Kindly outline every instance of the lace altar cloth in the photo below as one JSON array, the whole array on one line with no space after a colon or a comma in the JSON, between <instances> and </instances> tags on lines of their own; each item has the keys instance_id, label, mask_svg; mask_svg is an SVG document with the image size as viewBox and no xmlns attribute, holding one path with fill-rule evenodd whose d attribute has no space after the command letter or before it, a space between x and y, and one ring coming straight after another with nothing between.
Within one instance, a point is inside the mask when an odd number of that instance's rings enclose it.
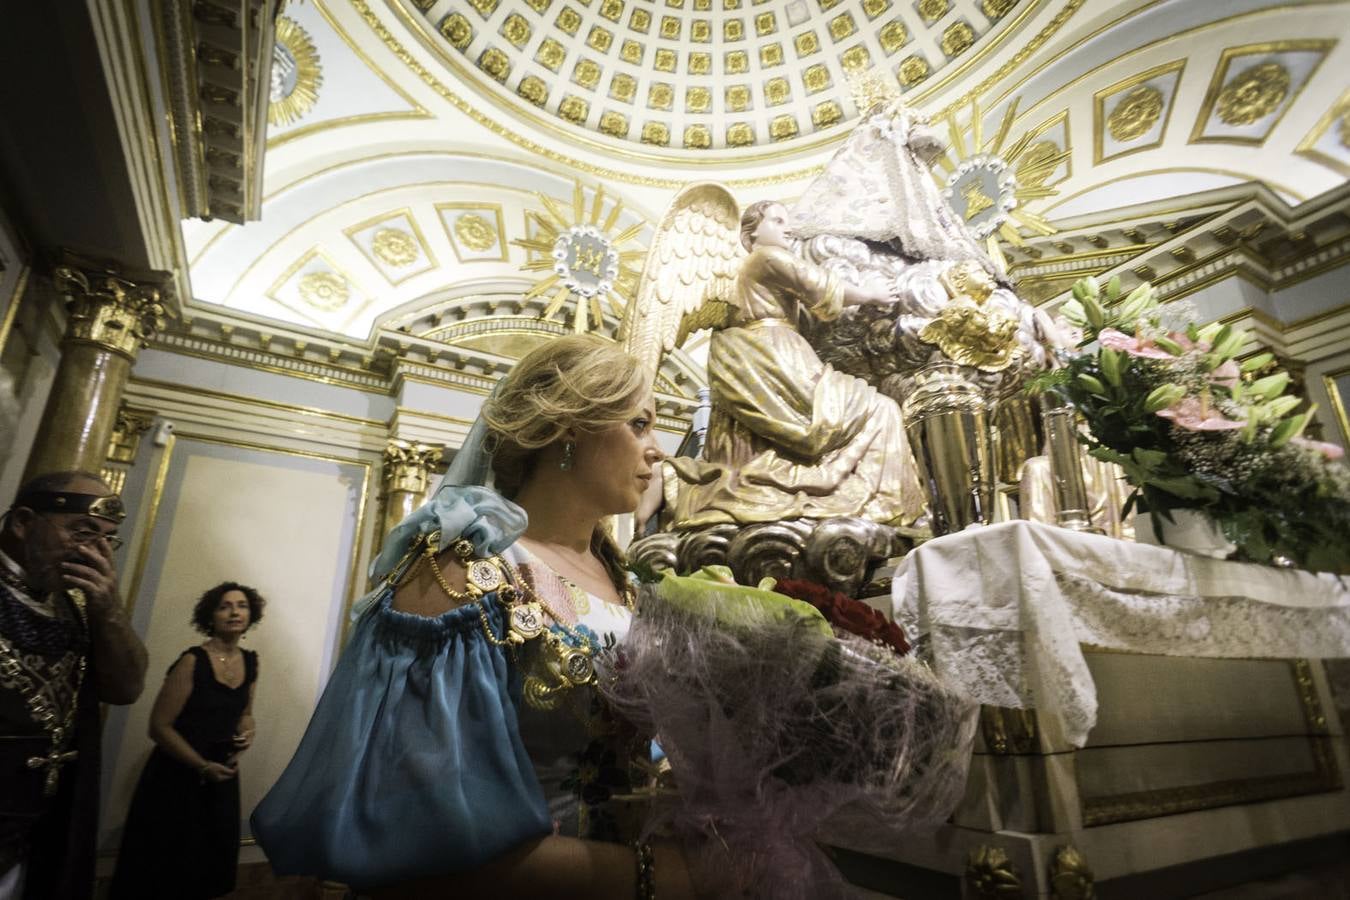
<instances>
[{"instance_id":1,"label":"lace altar cloth","mask_svg":"<svg viewBox=\"0 0 1350 900\"><path fill-rule=\"evenodd\" d=\"M893 580L893 614L935 671L952 688L983 704L1034 709L1059 718L1065 737L1081 748L1096 721L1098 697L1080 645L1146 654L1219 658L1350 658L1350 578L1211 559L1028 521L1013 521L943 536L921 545L904 559Z\"/></svg>"}]
</instances>

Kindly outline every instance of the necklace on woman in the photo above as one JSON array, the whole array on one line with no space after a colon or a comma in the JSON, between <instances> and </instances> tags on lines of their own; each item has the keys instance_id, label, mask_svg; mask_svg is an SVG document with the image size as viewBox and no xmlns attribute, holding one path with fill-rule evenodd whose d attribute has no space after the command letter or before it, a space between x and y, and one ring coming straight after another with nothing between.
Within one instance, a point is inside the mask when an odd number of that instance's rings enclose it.
<instances>
[{"instance_id":1,"label":"necklace on woman","mask_svg":"<svg viewBox=\"0 0 1350 900\"><path fill-rule=\"evenodd\" d=\"M229 658L228 653L220 650L211 644L211 639L203 644L204 648L222 664L228 664Z\"/></svg>"},{"instance_id":2,"label":"necklace on woman","mask_svg":"<svg viewBox=\"0 0 1350 900\"><path fill-rule=\"evenodd\" d=\"M589 639L568 625L563 616L532 588L509 563L498 556L476 557L474 545L466 539L455 540L451 549L466 570L466 591L456 591L446 580L436 559L440 536L437 530L422 537L414 548L421 554L403 577L410 577L422 564L430 569L438 585L453 602L476 604L483 634L491 644L511 649L540 638L545 650L547 680L531 675L526 677L523 686L526 700L537 708L548 709L556 705L560 697L572 689L595 683L594 647ZM483 605L483 597L496 593L505 611L507 630L502 636L494 633ZM568 642L546 625L546 614L572 642Z\"/></svg>"}]
</instances>

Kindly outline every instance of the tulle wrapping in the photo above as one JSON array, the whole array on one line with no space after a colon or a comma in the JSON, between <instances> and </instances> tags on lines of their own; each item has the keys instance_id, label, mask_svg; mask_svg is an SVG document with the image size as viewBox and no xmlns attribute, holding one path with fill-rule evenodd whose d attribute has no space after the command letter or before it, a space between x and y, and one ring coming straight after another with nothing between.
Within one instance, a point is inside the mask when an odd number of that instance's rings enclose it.
<instances>
[{"instance_id":1,"label":"tulle wrapping","mask_svg":"<svg viewBox=\"0 0 1350 900\"><path fill-rule=\"evenodd\" d=\"M735 602L737 593L761 595L767 592L706 582L701 589L718 598L702 609L688 602L690 579L667 579L644 587L618 678L604 688L610 703L640 726L650 728L669 758L678 791L652 812L644 831L673 830L684 842L697 887L714 895L785 900L850 896L851 891L816 842L839 843L859 850L895 848L908 831L934 827L946 819L963 794L974 730L976 705L946 689L924 664L850 635L831 636L809 617L781 614L762 603L739 605L732 625L717 610Z\"/></svg>"}]
</instances>

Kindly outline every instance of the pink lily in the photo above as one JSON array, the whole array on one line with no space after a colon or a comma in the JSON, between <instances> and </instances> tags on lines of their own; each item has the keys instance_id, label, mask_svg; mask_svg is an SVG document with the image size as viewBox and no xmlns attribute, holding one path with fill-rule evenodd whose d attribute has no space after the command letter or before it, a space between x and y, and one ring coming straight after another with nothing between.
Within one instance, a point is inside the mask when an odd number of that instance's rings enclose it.
<instances>
[{"instance_id":1,"label":"pink lily","mask_svg":"<svg viewBox=\"0 0 1350 900\"><path fill-rule=\"evenodd\" d=\"M1234 360L1229 359L1209 374L1209 379L1211 383L1231 388L1236 384L1240 377L1240 368Z\"/></svg>"},{"instance_id":2,"label":"pink lily","mask_svg":"<svg viewBox=\"0 0 1350 900\"><path fill-rule=\"evenodd\" d=\"M1132 356L1156 359L1174 359L1173 355L1145 337L1132 337L1114 328L1105 328L1098 333L1098 340L1102 347L1116 351L1124 352Z\"/></svg>"},{"instance_id":3,"label":"pink lily","mask_svg":"<svg viewBox=\"0 0 1350 900\"><path fill-rule=\"evenodd\" d=\"M1191 431L1212 431L1235 430L1243 428L1246 423L1229 419L1210 406L1202 397L1185 397L1174 404L1157 412L1158 416L1171 420L1178 427Z\"/></svg>"},{"instance_id":4,"label":"pink lily","mask_svg":"<svg viewBox=\"0 0 1350 900\"><path fill-rule=\"evenodd\" d=\"M1290 442L1295 445L1319 451L1329 461L1340 460L1344 455L1344 449L1337 444L1313 440L1295 436Z\"/></svg>"}]
</instances>

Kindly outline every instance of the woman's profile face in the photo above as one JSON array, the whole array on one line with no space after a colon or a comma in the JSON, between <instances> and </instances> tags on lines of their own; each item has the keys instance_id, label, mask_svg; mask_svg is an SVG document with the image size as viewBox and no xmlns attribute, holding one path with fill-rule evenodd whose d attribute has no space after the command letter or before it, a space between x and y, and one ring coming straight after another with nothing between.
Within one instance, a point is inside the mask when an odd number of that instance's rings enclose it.
<instances>
[{"instance_id":1,"label":"woman's profile face","mask_svg":"<svg viewBox=\"0 0 1350 900\"><path fill-rule=\"evenodd\" d=\"M577 436L574 459L573 475L589 496L594 498L603 515L609 515L633 512L652 479L658 477L656 465L665 455L656 441L654 401L649 397L636 407L625 421L599 432L583 432Z\"/></svg>"},{"instance_id":2,"label":"woman's profile face","mask_svg":"<svg viewBox=\"0 0 1350 900\"><path fill-rule=\"evenodd\" d=\"M218 636L242 634L248 627L251 621L251 609L247 596L240 590L232 590L226 592L221 598L213 614L212 623L212 635Z\"/></svg>"}]
</instances>

